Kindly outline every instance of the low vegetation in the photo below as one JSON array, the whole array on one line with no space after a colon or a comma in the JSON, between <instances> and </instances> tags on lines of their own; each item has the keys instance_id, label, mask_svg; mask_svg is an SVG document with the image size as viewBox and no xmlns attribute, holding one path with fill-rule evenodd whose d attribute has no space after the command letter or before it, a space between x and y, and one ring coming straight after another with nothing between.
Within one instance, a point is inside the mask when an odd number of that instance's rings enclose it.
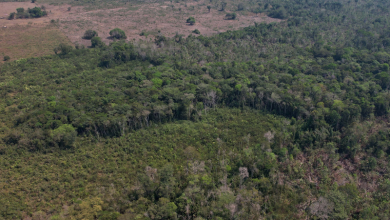
<instances>
[{"instance_id":1,"label":"low vegetation","mask_svg":"<svg viewBox=\"0 0 390 220\"><path fill-rule=\"evenodd\" d=\"M200 34L200 31L197 29L196 28L193 32L193 33L198 34Z\"/></svg>"},{"instance_id":2,"label":"low vegetation","mask_svg":"<svg viewBox=\"0 0 390 220\"><path fill-rule=\"evenodd\" d=\"M237 15L236 13L227 13L225 17L227 20L232 20L236 19Z\"/></svg>"},{"instance_id":3,"label":"low vegetation","mask_svg":"<svg viewBox=\"0 0 390 220\"><path fill-rule=\"evenodd\" d=\"M1 52L9 56L11 60L15 60L23 58L37 57L44 56L54 54L53 49L61 43L72 45L67 38L53 23L49 25L33 25L23 26L19 25L13 26L9 26L6 28L2 28L2 31L0 31L0 44ZM0 59L0 63L2 63L4 59Z\"/></svg>"}]
</instances>

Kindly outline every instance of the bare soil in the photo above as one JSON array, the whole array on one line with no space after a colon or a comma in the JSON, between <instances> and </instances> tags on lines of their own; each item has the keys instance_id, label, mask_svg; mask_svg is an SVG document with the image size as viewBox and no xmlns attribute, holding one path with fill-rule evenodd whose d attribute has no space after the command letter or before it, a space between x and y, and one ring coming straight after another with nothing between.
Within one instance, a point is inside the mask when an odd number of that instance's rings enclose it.
<instances>
[{"instance_id":1,"label":"bare soil","mask_svg":"<svg viewBox=\"0 0 390 220\"><path fill-rule=\"evenodd\" d=\"M265 22L280 22L281 20L268 17L263 14L256 14L248 12L240 12L235 20L225 20L225 16L228 11L222 12L213 7L209 13L206 3L202 1L197 2L177 3L172 3L168 2L152 3L137 5L129 5L126 7L111 9L102 9L91 11L84 11L81 7L71 12L66 16L60 19L60 28L68 37L73 42L89 46L90 41L81 39L86 29L92 29L96 31L105 43L110 43L109 31L115 28L119 28L125 31L128 40L140 40L138 39L148 40L152 39L160 32L162 35L171 37L178 33L188 37L195 29L198 29L202 35L208 36L229 30L235 30L252 25L256 22L258 23ZM193 16L196 21L195 25L190 25L186 23L187 18ZM139 35L144 32L144 36Z\"/></svg>"}]
</instances>

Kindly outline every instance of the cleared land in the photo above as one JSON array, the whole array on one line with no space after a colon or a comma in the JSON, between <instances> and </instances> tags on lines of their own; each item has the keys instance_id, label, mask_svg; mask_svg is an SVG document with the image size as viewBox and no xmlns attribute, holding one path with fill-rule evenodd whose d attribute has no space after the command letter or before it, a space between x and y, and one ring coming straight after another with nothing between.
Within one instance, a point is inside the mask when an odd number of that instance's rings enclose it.
<instances>
[{"instance_id":1,"label":"cleared land","mask_svg":"<svg viewBox=\"0 0 390 220\"><path fill-rule=\"evenodd\" d=\"M64 33L60 31L58 27L50 22L53 19L57 19L66 15L67 10L67 6L56 6L48 5L46 6L49 16L35 19L22 19L8 20L8 15L12 12L16 12L16 8L32 8L40 6L40 5L27 2L0 2L0 17L4 18L0 20L0 63L2 63L5 55L10 56L11 60L16 60L21 58L36 57L52 54L54 54L53 49L61 43L72 44Z\"/></svg>"},{"instance_id":2,"label":"cleared land","mask_svg":"<svg viewBox=\"0 0 390 220\"><path fill-rule=\"evenodd\" d=\"M220 11L220 7L217 3L211 4L207 1L178 1L174 2L167 1L156 3L126 3L114 8L101 6L92 8L88 5L80 6L71 6L67 4L60 5L54 2L40 3L36 4L28 2L0 2L0 23L1 27L0 38L0 55L7 55L14 59L51 54L55 46L61 43L90 45L90 41L81 39L86 29L95 29L105 43L112 42L109 38L109 31L115 28L120 28L124 30L129 40L153 40L156 35L160 33L165 36L173 36L177 33L188 36L197 28L202 35L208 36L229 30L235 30L252 25L256 22L277 22L281 20L270 18L263 14L255 14L244 10L237 13L237 18L233 20L225 20L226 13L234 11L234 7L228 8L224 11ZM8 15L21 7L26 9L44 5L49 16L35 19L23 19L7 20ZM185 22L188 17L193 17L197 20L195 25L190 25ZM211 5L211 11L207 10L207 5Z\"/></svg>"},{"instance_id":3,"label":"cleared land","mask_svg":"<svg viewBox=\"0 0 390 220\"><path fill-rule=\"evenodd\" d=\"M110 42L109 35L110 30L117 27L124 30L129 40L148 39L153 39L159 32L165 36L173 36L177 33L187 36L192 33L193 30L198 29L202 35L208 36L229 30L235 30L252 25L256 22L279 22L279 19L273 19L261 14L257 15L247 11L237 12L238 17L234 20L225 20L225 15L230 11L219 11L217 7L213 7L209 13L205 2L183 2L175 3L166 2L162 3L152 3L140 5L130 5L126 7L111 9L105 9L89 11L83 11L80 9L72 13L67 17L60 20L60 28L69 38L73 42L77 42L86 45L90 42L81 39L86 29L93 29L97 31L99 35L106 43ZM191 16L195 18L197 24L191 25L186 23L186 19ZM140 36L143 31L144 35Z\"/></svg>"},{"instance_id":4,"label":"cleared land","mask_svg":"<svg viewBox=\"0 0 390 220\"><path fill-rule=\"evenodd\" d=\"M6 55L10 56L12 60L16 60L22 58L33 57L37 57L52 54L54 54L53 49L61 43L71 44L67 37L54 25L28 25L24 26L12 26L4 29L0 33L0 48L1 62L3 62L2 57Z\"/></svg>"}]
</instances>

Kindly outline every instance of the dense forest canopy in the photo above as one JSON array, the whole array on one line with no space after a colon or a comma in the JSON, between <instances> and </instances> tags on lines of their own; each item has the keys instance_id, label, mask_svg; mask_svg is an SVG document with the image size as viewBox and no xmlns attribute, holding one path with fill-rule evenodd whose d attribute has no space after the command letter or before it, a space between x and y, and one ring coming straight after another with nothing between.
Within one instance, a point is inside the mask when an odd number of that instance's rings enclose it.
<instances>
[{"instance_id":1,"label":"dense forest canopy","mask_svg":"<svg viewBox=\"0 0 390 220\"><path fill-rule=\"evenodd\" d=\"M259 8L273 17L285 19L279 23L261 23L236 31L228 31L211 37L177 35L172 38L157 36L153 42L139 41L115 41L108 46L97 42L93 48L72 47L61 44L56 50L57 55L19 60L0 66L1 158L0 205L0 216L8 220L27 216L57 219L356 219L390 219L389 139L390 77L389 73L390 45L389 1L379 0L330 1L308 0L258 1Z\"/></svg>"}]
</instances>

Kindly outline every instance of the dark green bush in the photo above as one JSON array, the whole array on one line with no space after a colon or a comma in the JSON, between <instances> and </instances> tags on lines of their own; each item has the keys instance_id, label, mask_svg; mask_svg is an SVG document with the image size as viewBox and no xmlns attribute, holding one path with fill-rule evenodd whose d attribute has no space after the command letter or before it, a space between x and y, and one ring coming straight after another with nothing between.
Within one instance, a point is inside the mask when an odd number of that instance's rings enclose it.
<instances>
[{"instance_id":1,"label":"dark green bush","mask_svg":"<svg viewBox=\"0 0 390 220\"><path fill-rule=\"evenodd\" d=\"M269 17L281 19L286 19L290 16L289 15L285 9L284 8L281 8L274 10L269 13Z\"/></svg>"},{"instance_id":2,"label":"dark green bush","mask_svg":"<svg viewBox=\"0 0 390 220\"><path fill-rule=\"evenodd\" d=\"M93 37L91 40L91 47L94 48L101 47L105 46L104 41L103 43L100 37Z\"/></svg>"},{"instance_id":3,"label":"dark green bush","mask_svg":"<svg viewBox=\"0 0 390 220\"><path fill-rule=\"evenodd\" d=\"M10 13L10 14L8 18L10 20L15 19L15 17L16 13L14 12Z\"/></svg>"},{"instance_id":4,"label":"dark green bush","mask_svg":"<svg viewBox=\"0 0 390 220\"><path fill-rule=\"evenodd\" d=\"M93 38L93 37L97 37L98 35L98 33L96 31L92 30L86 30L82 38L84 39L88 39L89 40Z\"/></svg>"},{"instance_id":5,"label":"dark green bush","mask_svg":"<svg viewBox=\"0 0 390 220\"><path fill-rule=\"evenodd\" d=\"M227 13L225 17L227 20L232 20L236 19L237 16L236 13Z\"/></svg>"},{"instance_id":6,"label":"dark green bush","mask_svg":"<svg viewBox=\"0 0 390 220\"><path fill-rule=\"evenodd\" d=\"M10 57L6 55L6 57L5 55L3 60L6 61L10 60Z\"/></svg>"},{"instance_id":7,"label":"dark green bush","mask_svg":"<svg viewBox=\"0 0 390 220\"><path fill-rule=\"evenodd\" d=\"M16 9L17 13L24 13L24 8L18 8Z\"/></svg>"},{"instance_id":8,"label":"dark green bush","mask_svg":"<svg viewBox=\"0 0 390 220\"><path fill-rule=\"evenodd\" d=\"M122 30L118 28L114 28L116 29L111 30L109 33L112 38L120 40L121 39L125 39L127 38L125 32Z\"/></svg>"},{"instance_id":9,"label":"dark green bush","mask_svg":"<svg viewBox=\"0 0 390 220\"><path fill-rule=\"evenodd\" d=\"M194 25L196 22L194 17L189 17L186 21L186 23L189 23L190 25Z\"/></svg>"}]
</instances>

